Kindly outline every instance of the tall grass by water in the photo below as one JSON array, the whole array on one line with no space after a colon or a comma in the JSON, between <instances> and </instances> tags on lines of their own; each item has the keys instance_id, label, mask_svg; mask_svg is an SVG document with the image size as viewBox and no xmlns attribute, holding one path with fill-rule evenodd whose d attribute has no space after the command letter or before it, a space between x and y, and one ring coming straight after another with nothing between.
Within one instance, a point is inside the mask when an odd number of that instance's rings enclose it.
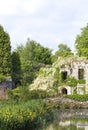
<instances>
[{"instance_id":1,"label":"tall grass by water","mask_svg":"<svg viewBox=\"0 0 88 130\"><path fill-rule=\"evenodd\" d=\"M1 129L0 130L27 130L32 129L30 130L34 129L33 130L37 127L41 127L47 123L48 121L52 120L53 116L53 113L51 109L47 104L46 106L46 103L40 100L31 100L24 103L25 102L17 103L13 103L15 102L11 103L9 102L5 103L4 101L0 102L0 125Z\"/></svg>"}]
</instances>

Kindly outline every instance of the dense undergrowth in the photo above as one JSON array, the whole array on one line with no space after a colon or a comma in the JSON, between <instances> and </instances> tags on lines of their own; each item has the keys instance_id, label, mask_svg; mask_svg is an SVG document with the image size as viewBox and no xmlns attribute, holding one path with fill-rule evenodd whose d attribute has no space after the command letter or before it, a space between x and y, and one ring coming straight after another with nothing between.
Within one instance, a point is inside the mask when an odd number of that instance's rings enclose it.
<instances>
[{"instance_id":1,"label":"dense undergrowth","mask_svg":"<svg viewBox=\"0 0 88 130\"><path fill-rule=\"evenodd\" d=\"M1 128L0 130L27 130L32 129L30 130L34 129L33 130L38 127L38 128L43 126L47 124L47 122L51 121L53 118L53 112L51 108L44 102L40 100L32 100L28 101L26 103L22 102L20 103L16 103L12 102L12 103L9 101L5 102L7 101L1 101L0 104L0 128Z\"/></svg>"},{"instance_id":2,"label":"dense undergrowth","mask_svg":"<svg viewBox=\"0 0 88 130\"><path fill-rule=\"evenodd\" d=\"M52 107L48 104L46 104L42 98L44 97L42 96L46 94L44 93L39 92L39 94L32 92L32 93L26 88L19 87L13 90L8 90L8 95L9 99L7 100L1 100L0 103L0 130L35 130L35 128L40 128L44 126L48 123L53 120L53 111Z\"/></svg>"}]
</instances>

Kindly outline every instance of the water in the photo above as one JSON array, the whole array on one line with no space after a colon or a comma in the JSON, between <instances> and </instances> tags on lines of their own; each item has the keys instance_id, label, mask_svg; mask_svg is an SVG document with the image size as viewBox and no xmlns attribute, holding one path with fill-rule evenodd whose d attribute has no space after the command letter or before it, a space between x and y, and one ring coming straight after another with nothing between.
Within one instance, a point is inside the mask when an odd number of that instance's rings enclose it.
<instances>
[{"instance_id":1,"label":"water","mask_svg":"<svg viewBox=\"0 0 88 130\"><path fill-rule=\"evenodd\" d=\"M72 111L62 112L57 113L56 121L55 119L53 123L48 125L46 128L42 129L43 130L88 130L88 110L76 110L78 111L70 110Z\"/></svg>"}]
</instances>

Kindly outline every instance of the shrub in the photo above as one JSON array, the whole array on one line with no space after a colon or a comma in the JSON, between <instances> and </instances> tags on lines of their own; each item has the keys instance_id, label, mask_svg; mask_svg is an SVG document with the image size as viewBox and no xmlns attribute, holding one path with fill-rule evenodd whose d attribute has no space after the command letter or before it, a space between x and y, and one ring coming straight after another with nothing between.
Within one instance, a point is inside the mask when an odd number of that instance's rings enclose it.
<instances>
[{"instance_id":1,"label":"shrub","mask_svg":"<svg viewBox=\"0 0 88 130\"><path fill-rule=\"evenodd\" d=\"M63 109L69 109L70 108L69 103L63 103L61 107Z\"/></svg>"},{"instance_id":2,"label":"shrub","mask_svg":"<svg viewBox=\"0 0 88 130\"><path fill-rule=\"evenodd\" d=\"M74 95L66 95L66 97L73 100L79 101L83 102L81 101L88 101L88 94L82 95L76 94L72 94Z\"/></svg>"},{"instance_id":3,"label":"shrub","mask_svg":"<svg viewBox=\"0 0 88 130\"><path fill-rule=\"evenodd\" d=\"M68 86L72 86L73 87L77 86L78 81L76 81L78 80L73 77L72 78L68 77L66 81L66 83Z\"/></svg>"},{"instance_id":4,"label":"shrub","mask_svg":"<svg viewBox=\"0 0 88 130\"><path fill-rule=\"evenodd\" d=\"M53 92L48 92L41 90L33 90L31 91L27 88L29 87L19 87L17 88L12 90L8 90L7 93L9 97L9 99L17 101L27 101L31 99L44 99L44 98L56 96L55 95Z\"/></svg>"},{"instance_id":5,"label":"shrub","mask_svg":"<svg viewBox=\"0 0 88 130\"><path fill-rule=\"evenodd\" d=\"M1 74L0 75L0 82L4 82L6 80L6 76L5 76Z\"/></svg>"},{"instance_id":6,"label":"shrub","mask_svg":"<svg viewBox=\"0 0 88 130\"><path fill-rule=\"evenodd\" d=\"M77 83L81 84L85 84L85 80L81 79L77 81L79 82Z\"/></svg>"},{"instance_id":7,"label":"shrub","mask_svg":"<svg viewBox=\"0 0 88 130\"><path fill-rule=\"evenodd\" d=\"M5 129L6 127L6 130L25 130L23 129L27 130L31 129L31 130L37 127L43 126L43 125L47 123L47 121L49 121L53 119L53 113L50 107L48 107L48 105L44 102L40 100L31 100L25 103L13 104L10 103L5 105L4 103L3 105L0 109L0 125L1 130Z\"/></svg>"}]
</instances>

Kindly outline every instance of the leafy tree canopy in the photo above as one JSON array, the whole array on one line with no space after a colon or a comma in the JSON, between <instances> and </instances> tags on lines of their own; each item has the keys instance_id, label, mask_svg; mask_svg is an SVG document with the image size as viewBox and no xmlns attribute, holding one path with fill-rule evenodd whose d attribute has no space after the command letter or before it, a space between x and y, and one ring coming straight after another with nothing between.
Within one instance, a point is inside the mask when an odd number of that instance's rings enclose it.
<instances>
[{"instance_id":1,"label":"leafy tree canopy","mask_svg":"<svg viewBox=\"0 0 88 130\"><path fill-rule=\"evenodd\" d=\"M59 57L68 57L74 54L72 53L70 48L65 44L59 44L58 46L58 50L56 52L54 56L54 60L55 60Z\"/></svg>"},{"instance_id":2,"label":"leafy tree canopy","mask_svg":"<svg viewBox=\"0 0 88 130\"><path fill-rule=\"evenodd\" d=\"M77 52L77 54L80 56L84 56L88 58L88 23L87 26L81 29L81 33L79 36L78 34L75 41L75 45Z\"/></svg>"},{"instance_id":3,"label":"leafy tree canopy","mask_svg":"<svg viewBox=\"0 0 88 130\"><path fill-rule=\"evenodd\" d=\"M51 59L52 55L52 51L49 49L44 47L35 41L33 40L28 39L25 46L21 46L23 45L17 47L16 51L19 55L21 64L21 70L22 84L24 84L31 83L34 79L36 77L36 73L40 68L42 65L47 64L52 64L52 57Z\"/></svg>"}]
</instances>

